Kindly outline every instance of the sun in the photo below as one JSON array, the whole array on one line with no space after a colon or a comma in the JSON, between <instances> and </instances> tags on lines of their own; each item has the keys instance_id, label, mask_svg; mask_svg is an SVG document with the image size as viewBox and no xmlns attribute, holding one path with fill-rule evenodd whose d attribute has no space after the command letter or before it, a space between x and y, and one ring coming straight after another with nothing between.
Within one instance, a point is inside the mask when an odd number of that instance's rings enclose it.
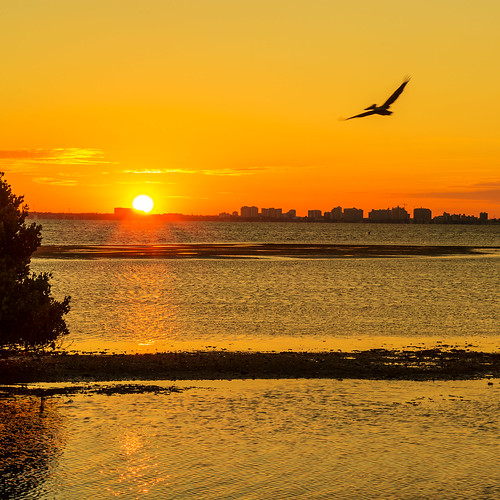
<instances>
[{"instance_id":1,"label":"sun","mask_svg":"<svg viewBox=\"0 0 500 500\"><path fill-rule=\"evenodd\" d=\"M145 195L140 195L136 197L135 197L133 201L132 205L135 210L144 212L145 213L149 213L152 209L154 205L153 201L149 196Z\"/></svg>"}]
</instances>

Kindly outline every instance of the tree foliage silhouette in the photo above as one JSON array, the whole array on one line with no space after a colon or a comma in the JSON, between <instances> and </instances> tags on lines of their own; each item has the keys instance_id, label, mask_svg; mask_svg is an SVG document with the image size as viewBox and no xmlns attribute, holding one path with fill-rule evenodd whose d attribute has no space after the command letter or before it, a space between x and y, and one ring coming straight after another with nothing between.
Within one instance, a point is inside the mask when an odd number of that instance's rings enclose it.
<instances>
[{"instance_id":1,"label":"tree foliage silhouette","mask_svg":"<svg viewBox=\"0 0 500 500\"><path fill-rule=\"evenodd\" d=\"M63 316L69 312L70 297L66 296L62 301L55 300L51 294L50 273L35 273L30 271L31 256L41 243L41 226L34 223L28 225L24 222L28 214L28 206L24 203L24 197L13 194L10 185L3 179L4 173L0 171L0 348L20 348L33 350L56 346L57 339L69 333Z\"/></svg>"}]
</instances>

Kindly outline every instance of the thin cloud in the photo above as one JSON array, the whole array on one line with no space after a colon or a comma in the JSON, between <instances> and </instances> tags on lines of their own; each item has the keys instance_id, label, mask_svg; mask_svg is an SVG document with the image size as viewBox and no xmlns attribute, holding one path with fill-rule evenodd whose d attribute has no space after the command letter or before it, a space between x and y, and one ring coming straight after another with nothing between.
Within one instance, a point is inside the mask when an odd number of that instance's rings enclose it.
<instances>
[{"instance_id":1,"label":"thin cloud","mask_svg":"<svg viewBox=\"0 0 500 500\"><path fill-rule=\"evenodd\" d=\"M47 164L68 165L110 164L112 162L106 159L102 150L93 148L54 148L52 149L32 149L10 150L4 150L0 151L0 164L6 164L43 165Z\"/></svg>"},{"instance_id":2,"label":"thin cloud","mask_svg":"<svg viewBox=\"0 0 500 500\"><path fill-rule=\"evenodd\" d=\"M77 183L77 181L69 179L61 179L46 177L38 177L33 179L35 183L62 186L75 186Z\"/></svg>"},{"instance_id":3,"label":"thin cloud","mask_svg":"<svg viewBox=\"0 0 500 500\"><path fill-rule=\"evenodd\" d=\"M194 174L198 174L212 176L239 176L254 175L254 174L272 170L287 170L294 167L277 166L254 166L252 167L237 167L223 168L201 169L193 169L171 168L157 169L125 170L121 173L132 174L185 174L189 175Z\"/></svg>"},{"instance_id":4,"label":"thin cloud","mask_svg":"<svg viewBox=\"0 0 500 500\"><path fill-rule=\"evenodd\" d=\"M246 166L247 167L237 167L214 169L205 169L200 171L205 175L218 176L241 176L252 175L269 171L287 170L293 167L281 166L254 166L250 167Z\"/></svg>"},{"instance_id":5,"label":"thin cloud","mask_svg":"<svg viewBox=\"0 0 500 500\"><path fill-rule=\"evenodd\" d=\"M240 169L235 169L227 168L225 169L210 169L201 171L203 175L214 176L241 176L252 175L256 173L256 170Z\"/></svg>"},{"instance_id":6,"label":"thin cloud","mask_svg":"<svg viewBox=\"0 0 500 500\"><path fill-rule=\"evenodd\" d=\"M137 185L137 181L116 181L115 184L124 185ZM170 184L172 183L161 182L163 181L151 181L145 180L147 181L141 181L141 183L148 184L158 184L163 185Z\"/></svg>"},{"instance_id":7,"label":"thin cloud","mask_svg":"<svg viewBox=\"0 0 500 500\"><path fill-rule=\"evenodd\" d=\"M466 186L458 188L454 190L430 192L414 193L413 196L417 198L448 199L452 199L478 201L483 201L494 202L500 205L500 181L494 181L492 182L479 183L466 187Z\"/></svg>"},{"instance_id":8,"label":"thin cloud","mask_svg":"<svg viewBox=\"0 0 500 500\"><path fill-rule=\"evenodd\" d=\"M200 172L199 170L195 170L173 169L143 169L141 170L123 170L122 173L129 174L138 174L142 175L143 174L147 175L154 174L152 175L163 174L176 173L191 174Z\"/></svg>"},{"instance_id":9,"label":"thin cloud","mask_svg":"<svg viewBox=\"0 0 500 500\"><path fill-rule=\"evenodd\" d=\"M471 187L484 188L489 188L491 187L496 188L500 188L500 181L492 181L488 182L483 182L475 184Z\"/></svg>"},{"instance_id":10,"label":"thin cloud","mask_svg":"<svg viewBox=\"0 0 500 500\"><path fill-rule=\"evenodd\" d=\"M208 199L204 197L202 198L195 198L190 196L184 195L164 195L163 198L166 199Z\"/></svg>"}]
</instances>

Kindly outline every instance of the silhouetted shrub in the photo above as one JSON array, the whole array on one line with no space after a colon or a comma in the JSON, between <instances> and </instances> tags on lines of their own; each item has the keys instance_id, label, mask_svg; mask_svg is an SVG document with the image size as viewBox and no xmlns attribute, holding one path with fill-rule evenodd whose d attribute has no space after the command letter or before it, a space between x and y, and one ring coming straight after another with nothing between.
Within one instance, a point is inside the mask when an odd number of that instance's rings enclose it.
<instances>
[{"instance_id":1,"label":"silhouetted shrub","mask_svg":"<svg viewBox=\"0 0 500 500\"><path fill-rule=\"evenodd\" d=\"M41 243L41 226L34 223L28 225L24 222L28 214L28 206L23 203L25 197L14 195L9 184L3 179L4 173L0 171L0 348L42 349L46 347L55 347L57 339L69 333L63 316L69 311L70 296L66 296L61 302L56 300L51 296L50 273L35 274L30 271L30 262L31 256Z\"/></svg>"}]
</instances>

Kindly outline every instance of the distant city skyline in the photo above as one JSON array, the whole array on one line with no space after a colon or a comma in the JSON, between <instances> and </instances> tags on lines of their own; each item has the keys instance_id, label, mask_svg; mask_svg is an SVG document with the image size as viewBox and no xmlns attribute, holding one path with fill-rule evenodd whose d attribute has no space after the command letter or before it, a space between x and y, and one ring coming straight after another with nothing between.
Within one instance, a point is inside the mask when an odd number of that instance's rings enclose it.
<instances>
[{"instance_id":1,"label":"distant city skyline","mask_svg":"<svg viewBox=\"0 0 500 500\"><path fill-rule=\"evenodd\" d=\"M417 207L410 213L403 207L398 206L384 209L372 209L365 214L364 210L353 207L344 208L337 206L328 211L323 211L314 209L308 210L307 215L297 215L296 210L292 209L285 212L280 208L261 208L254 206L243 206L238 210L207 215L201 214L166 213L160 214L150 213L146 214L139 210L129 207L115 207L113 213L84 212L80 213L62 212L30 212L30 217L35 218L115 219L140 218L162 218L166 220L232 220L255 221L299 221L353 223L410 223L422 223L469 224L495 222L499 223L500 219L490 218L488 212L480 212L479 216L463 213L450 213L445 211L440 215L433 214L429 208Z\"/></svg>"},{"instance_id":2,"label":"distant city skyline","mask_svg":"<svg viewBox=\"0 0 500 500\"><path fill-rule=\"evenodd\" d=\"M337 222L360 222L364 221L377 222L406 222L410 220L422 223L429 223L434 220L438 220L442 222L465 221L467 220L471 222L475 220L485 222L489 221L489 214L485 211L480 212L478 216L462 213L456 214L452 214L445 211L440 215L433 215L432 210L425 207L415 207L412 213L408 212L405 207L398 206L384 209L371 209L366 215L364 210L356 207L345 207L337 206L327 211L323 211L316 209L309 209L305 217L298 217L295 209L291 209L286 212L281 208L262 208L259 213L259 208L254 205L252 206L241 206L239 213L235 211L230 214L225 212L218 215L238 216L244 218L260 218L264 219L269 218L286 218L290 219L297 218L305 218L313 220L319 219Z\"/></svg>"},{"instance_id":3,"label":"distant city skyline","mask_svg":"<svg viewBox=\"0 0 500 500\"><path fill-rule=\"evenodd\" d=\"M160 212L156 210L151 211L151 215L177 214L203 216L234 215L250 218L253 217L280 217L286 215L299 218L308 217L316 217L320 212L322 217L325 213L332 213L332 218L336 219L347 210L348 212L348 217L358 217L358 215L353 215L355 211L361 211L366 219L371 211L402 210L407 211L411 216L415 210L429 210L434 218L439 212L423 206L416 206L410 209L407 204L401 205L390 205L383 207L379 206L366 209L355 206L351 204L343 207L339 205L333 206L329 209L320 209L316 207L306 208L302 213L294 208L283 208L270 204L265 206L249 205L242 205L229 211L222 211L211 213L195 213L194 211L180 212ZM28 210L32 213L95 213L108 214L123 211L135 211L131 205L129 206L113 207L113 211L81 211L65 210L58 211ZM449 209L444 209L441 214L447 213L452 214L467 215L479 217L483 213L487 213L489 218L497 218L492 216L485 210L480 210L472 213L465 210L454 211ZM314 216L311 212L315 212Z\"/></svg>"}]
</instances>

